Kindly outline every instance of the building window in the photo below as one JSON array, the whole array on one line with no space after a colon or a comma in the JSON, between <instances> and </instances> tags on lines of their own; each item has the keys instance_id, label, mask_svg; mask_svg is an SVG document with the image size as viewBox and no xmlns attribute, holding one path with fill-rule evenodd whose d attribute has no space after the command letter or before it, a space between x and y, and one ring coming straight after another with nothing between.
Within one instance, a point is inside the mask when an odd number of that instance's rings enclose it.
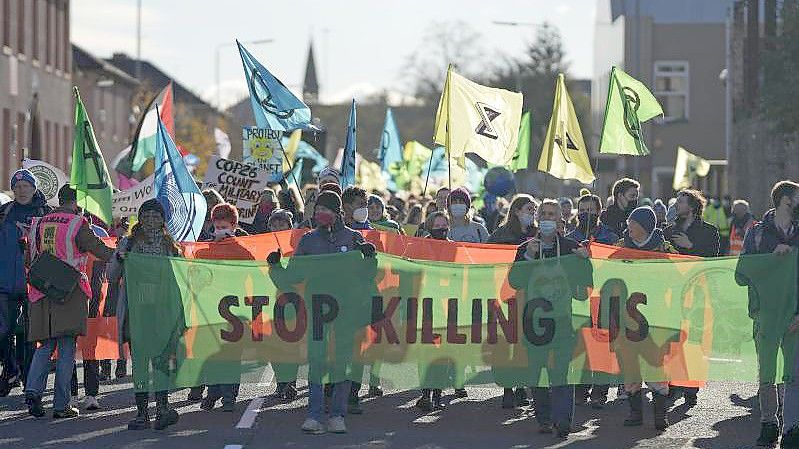
<instances>
[{"instance_id":1,"label":"building window","mask_svg":"<svg viewBox=\"0 0 799 449\"><path fill-rule=\"evenodd\" d=\"M51 122L45 119L44 124L44 134L45 134L42 154L45 161L53 161L54 159L53 157L54 153L52 149L51 132Z\"/></svg>"},{"instance_id":2,"label":"building window","mask_svg":"<svg viewBox=\"0 0 799 449\"><path fill-rule=\"evenodd\" d=\"M654 94L663 108L664 112L664 121L688 120L689 116L690 92L690 80L689 63L686 61L656 61L654 67Z\"/></svg>"},{"instance_id":3,"label":"building window","mask_svg":"<svg viewBox=\"0 0 799 449\"><path fill-rule=\"evenodd\" d=\"M53 125L53 137L54 139L52 148L53 148L55 158L53 158L57 167L62 168L61 160L60 139L60 130L58 124L54 122Z\"/></svg>"},{"instance_id":4,"label":"building window","mask_svg":"<svg viewBox=\"0 0 799 449\"><path fill-rule=\"evenodd\" d=\"M63 150L60 158L62 167L67 167L67 160L71 157L72 153L72 143L70 133L70 127L65 125L63 129L63 133L62 137L64 150Z\"/></svg>"},{"instance_id":5,"label":"building window","mask_svg":"<svg viewBox=\"0 0 799 449\"><path fill-rule=\"evenodd\" d=\"M61 28L62 24L61 19L60 9L56 3L55 8L55 15L54 19L55 25L54 41L55 39L54 52L54 56L53 60L55 69L58 70L61 68L61 58L60 45L61 45L59 37L61 36Z\"/></svg>"},{"instance_id":6,"label":"building window","mask_svg":"<svg viewBox=\"0 0 799 449\"><path fill-rule=\"evenodd\" d=\"M39 60L39 0L32 0L32 43L31 52L33 59Z\"/></svg>"},{"instance_id":7,"label":"building window","mask_svg":"<svg viewBox=\"0 0 799 449\"><path fill-rule=\"evenodd\" d=\"M3 32L2 36L3 40L2 42L4 46L10 47L11 25L11 0L2 0L2 12Z\"/></svg>"},{"instance_id":8,"label":"building window","mask_svg":"<svg viewBox=\"0 0 799 449\"><path fill-rule=\"evenodd\" d=\"M25 53L25 32L27 28L25 22L25 2L21 0L17 4L17 51L20 55Z\"/></svg>"}]
</instances>

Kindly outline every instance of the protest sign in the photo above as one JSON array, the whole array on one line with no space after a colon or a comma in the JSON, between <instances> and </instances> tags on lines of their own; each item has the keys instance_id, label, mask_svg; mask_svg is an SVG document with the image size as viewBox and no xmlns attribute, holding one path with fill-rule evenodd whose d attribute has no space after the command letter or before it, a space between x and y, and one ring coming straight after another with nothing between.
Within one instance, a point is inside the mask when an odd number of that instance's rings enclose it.
<instances>
[{"instance_id":1,"label":"protest sign","mask_svg":"<svg viewBox=\"0 0 799 449\"><path fill-rule=\"evenodd\" d=\"M266 186L269 179L267 171L255 166L217 156L212 156L209 161L204 180L204 188L215 188L226 201L239 209L239 221L245 223L252 224L257 210L261 193Z\"/></svg>"},{"instance_id":2,"label":"protest sign","mask_svg":"<svg viewBox=\"0 0 799 449\"><path fill-rule=\"evenodd\" d=\"M283 177L283 151L281 142L282 132L280 131L255 127L245 127L242 132L243 144L243 159L244 163L256 166L266 172L268 176L267 181L272 182L280 182Z\"/></svg>"},{"instance_id":3,"label":"protest sign","mask_svg":"<svg viewBox=\"0 0 799 449\"><path fill-rule=\"evenodd\" d=\"M43 193L47 201L47 204L54 207L58 207L58 200L57 195L60 188L69 182L69 177L61 170L45 162L26 158L23 161L23 167L31 172L37 180L37 189Z\"/></svg>"},{"instance_id":4,"label":"protest sign","mask_svg":"<svg viewBox=\"0 0 799 449\"><path fill-rule=\"evenodd\" d=\"M113 217L126 217L136 215L140 206L147 200L154 198L153 181L154 183L154 175L151 175L144 180L128 189L117 192L113 194L112 203L112 213Z\"/></svg>"}]
</instances>

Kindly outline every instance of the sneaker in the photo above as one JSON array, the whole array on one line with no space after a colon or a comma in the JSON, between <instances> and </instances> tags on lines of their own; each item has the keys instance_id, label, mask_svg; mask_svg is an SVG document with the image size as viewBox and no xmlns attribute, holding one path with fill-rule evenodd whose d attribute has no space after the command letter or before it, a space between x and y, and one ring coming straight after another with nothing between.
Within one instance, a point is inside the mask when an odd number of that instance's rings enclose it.
<instances>
[{"instance_id":1,"label":"sneaker","mask_svg":"<svg viewBox=\"0 0 799 449\"><path fill-rule=\"evenodd\" d=\"M26 403L28 407L28 413L32 416L39 418L45 416L46 413L42 405L41 396L28 395L26 398Z\"/></svg>"},{"instance_id":2,"label":"sneaker","mask_svg":"<svg viewBox=\"0 0 799 449\"><path fill-rule=\"evenodd\" d=\"M333 417L329 419L328 426L328 431L332 433L342 434L347 432L347 430L344 419L343 417L337 417Z\"/></svg>"},{"instance_id":3,"label":"sneaker","mask_svg":"<svg viewBox=\"0 0 799 449\"><path fill-rule=\"evenodd\" d=\"M301 427L302 431L311 434L317 435L326 433L325 427L318 421L312 418L307 418L303 423Z\"/></svg>"},{"instance_id":4,"label":"sneaker","mask_svg":"<svg viewBox=\"0 0 799 449\"><path fill-rule=\"evenodd\" d=\"M201 403L200 408L207 411L213 410L215 408L217 401L221 398L210 395L203 399Z\"/></svg>"},{"instance_id":5,"label":"sneaker","mask_svg":"<svg viewBox=\"0 0 799 449\"><path fill-rule=\"evenodd\" d=\"M761 423L761 429L760 434L756 442L757 447L775 448L776 446L779 435L779 429L776 423L771 422Z\"/></svg>"},{"instance_id":6,"label":"sneaker","mask_svg":"<svg viewBox=\"0 0 799 449\"><path fill-rule=\"evenodd\" d=\"M99 402L95 396L86 396L84 403L84 405L85 409L90 411L99 410L100 408Z\"/></svg>"},{"instance_id":7,"label":"sneaker","mask_svg":"<svg viewBox=\"0 0 799 449\"><path fill-rule=\"evenodd\" d=\"M382 397L384 394L384 392L380 386L370 386L368 393L369 397Z\"/></svg>"},{"instance_id":8,"label":"sneaker","mask_svg":"<svg viewBox=\"0 0 799 449\"><path fill-rule=\"evenodd\" d=\"M79 416L79 410L71 406L67 406L64 410L53 410L53 419L64 419L75 418Z\"/></svg>"},{"instance_id":9,"label":"sneaker","mask_svg":"<svg viewBox=\"0 0 799 449\"><path fill-rule=\"evenodd\" d=\"M468 393L466 389L464 388L458 388L460 389L455 389L455 397L458 398L464 398L468 397Z\"/></svg>"}]
</instances>

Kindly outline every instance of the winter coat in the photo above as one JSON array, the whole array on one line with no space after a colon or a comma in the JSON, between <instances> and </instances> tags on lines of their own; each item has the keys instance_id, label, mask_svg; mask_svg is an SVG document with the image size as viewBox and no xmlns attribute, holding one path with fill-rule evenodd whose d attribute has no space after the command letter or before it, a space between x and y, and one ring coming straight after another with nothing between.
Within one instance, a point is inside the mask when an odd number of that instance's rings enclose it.
<instances>
[{"instance_id":1,"label":"winter coat","mask_svg":"<svg viewBox=\"0 0 799 449\"><path fill-rule=\"evenodd\" d=\"M15 297L21 297L25 295L26 289L26 281L24 249L23 238L25 232L19 228L23 226L29 226L33 217L40 217L51 212L51 208L46 204L46 200L42 192L36 191L30 204L22 205L14 201L0 205L0 293Z\"/></svg>"},{"instance_id":2,"label":"winter coat","mask_svg":"<svg viewBox=\"0 0 799 449\"><path fill-rule=\"evenodd\" d=\"M500 226L489 236L488 243L503 244L508 244L519 245L533 237L536 233L536 229L528 229L527 232L518 233L507 224Z\"/></svg>"},{"instance_id":3,"label":"winter coat","mask_svg":"<svg viewBox=\"0 0 799 449\"><path fill-rule=\"evenodd\" d=\"M487 241L490 235L485 226L477 221L472 220L464 226L460 224L456 226L452 222L448 235L448 239L456 242L483 243Z\"/></svg>"},{"instance_id":4,"label":"winter coat","mask_svg":"<svg viewBox=\"0 0 799 449\"><path fill-rule=\"evenodd\" d=\"M620 237L627 228L627 218L629 217L629 213L623 210L613 203L609 207L600 214L600 222L606 226L614 233Z\"/></svg>"},{"instance_id":5,"label":"winter coat","mask_svg":"<svg viewBox=\"0 0 799 449\"><path fill-rule=\"evenodd\" d=\"M681 221L667 227L664 231L664 236L674 247L680 254L697 256L702 257L716 257L719 255L720 245L719 233L716 227L696 217L685 233L694 246L690 249L681 247L675 243L673 239L675 233L682 232Z\"/></svg>"},{"instance_id":6,"label":"winter coat","mask_svg":"<svg viewBox=\"0 0 799 449\"><path fill-rule=\"evenodd\" d=\"M600 222L596 228L592 229L589 236L586 236L584 231L579 227L575 228L572 232L566 236L578 242L581 242L592 239L598 243L610 245L614 245L619 240L619 236L604 224Z\"/></svg>"},{"instance_id":7,"label":"winter coat","mask_svg":"<svg viewBox=\"0 0 799 449\"><path fill-rule=\"evenodd\" d=\"M45 297L34 303L29 303L28 318L28 340L32 342L67 336L85 335L89 298L80 288L75 288L73 292L61 301L56 301ZM75 239L76 248L83 253L90 253L102 261L110 259L114 251L103 243L91 230L88 223L84 223L80 228ZM58 208L55 212L69 212Z\"/></svg>"}]
</instances>

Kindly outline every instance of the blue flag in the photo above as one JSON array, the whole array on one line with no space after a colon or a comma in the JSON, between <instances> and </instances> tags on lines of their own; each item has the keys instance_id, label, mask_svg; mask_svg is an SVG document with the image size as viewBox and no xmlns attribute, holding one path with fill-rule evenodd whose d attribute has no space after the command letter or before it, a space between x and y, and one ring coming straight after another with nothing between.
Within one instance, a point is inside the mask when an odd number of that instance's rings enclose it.
<instances>
[{"instance_id":1,"label":"blue flag","mask_svg":"<svg viewBox=\"0 0 799 449\"><path fill-rule=\"evenodd\" d=\"M328 159L323 156L311 145L303 140L300 140L292 164L303 159L311 159L314 163L312 170L313 173L317 173L326 167L330 165ZM282 138L282 143L285 149L289 139L286 136Z\"/></svg>"},{"instance_id":2,"label":"blue flag","mask_svg":"<svg viewBox=\"0 0 799 449\"><path fill-rule=\"evenodd\" d=\"M403 158L401 141L391 108L387 108L385 121L380 143L379 158L383 175L387 182L387 188L392 191L396 191L397 187L390 173L390 167L396 163L401 163Z\"/></svg>"},{"instance_id":3,"label":"blue flag","mask_svg":"<svg viewBox=\"0 0 799 449\"><path fill-rule=\"evenodd\" d=\"M286 175L285 180L288 184L296 181L298 185L302 185L303 181L302 176L304 164L304 159L300 158L295 161L291 171Z\"/></svg>"},{"instance_id":4,"label":"blue flag","mask_svg":"<svg viewBox=\"0 0 799 449\"><path fill-rule=\"evenodd\" d=\"M259 128L266 128L274 130L288 131L311 128L310 122L311 118L310 109L287 88L281 81L276 78L243 47L240 42L236 41L239 49L250 94L251 104L256 123Z\"/></svg>"},{"instance_id":5,"label":"blue flag","mask_svg":"<svg viewBox=\"0 0 799 449\"><path fill-rule=\"evenodd\" d=\"M448 167L445 147L439 146L432 150L432 161L427 163L424 167L422 177L426 178L428 175L433 178L446 178L448 175Z\"/></svg>"},{"instance_id":6,"label":"blue flag","mask_svg":"<svg viewBox=\"0 0 799 449\"><path fill-rule=\"evenodd\" d=\"M204 197L185 165L183 159L159 116L156 134L157 138L155 152L154 193L155 197L164 208L166 224L171 235L177 241L196 241L200 236L207 209L207 205Z\"/></svg>"},{"instance_id":7,"label":"blue flag","mask_svg":"<svg viewBox=\"0 0 799 449\"><path fill-rule=\"evenodd\" d=\"M345 188L355 184L356 152L357 143L356 114L356 102L353 98L348 124L345 145L341 163L341 187Z\"/></svg>"}]
</instances>

